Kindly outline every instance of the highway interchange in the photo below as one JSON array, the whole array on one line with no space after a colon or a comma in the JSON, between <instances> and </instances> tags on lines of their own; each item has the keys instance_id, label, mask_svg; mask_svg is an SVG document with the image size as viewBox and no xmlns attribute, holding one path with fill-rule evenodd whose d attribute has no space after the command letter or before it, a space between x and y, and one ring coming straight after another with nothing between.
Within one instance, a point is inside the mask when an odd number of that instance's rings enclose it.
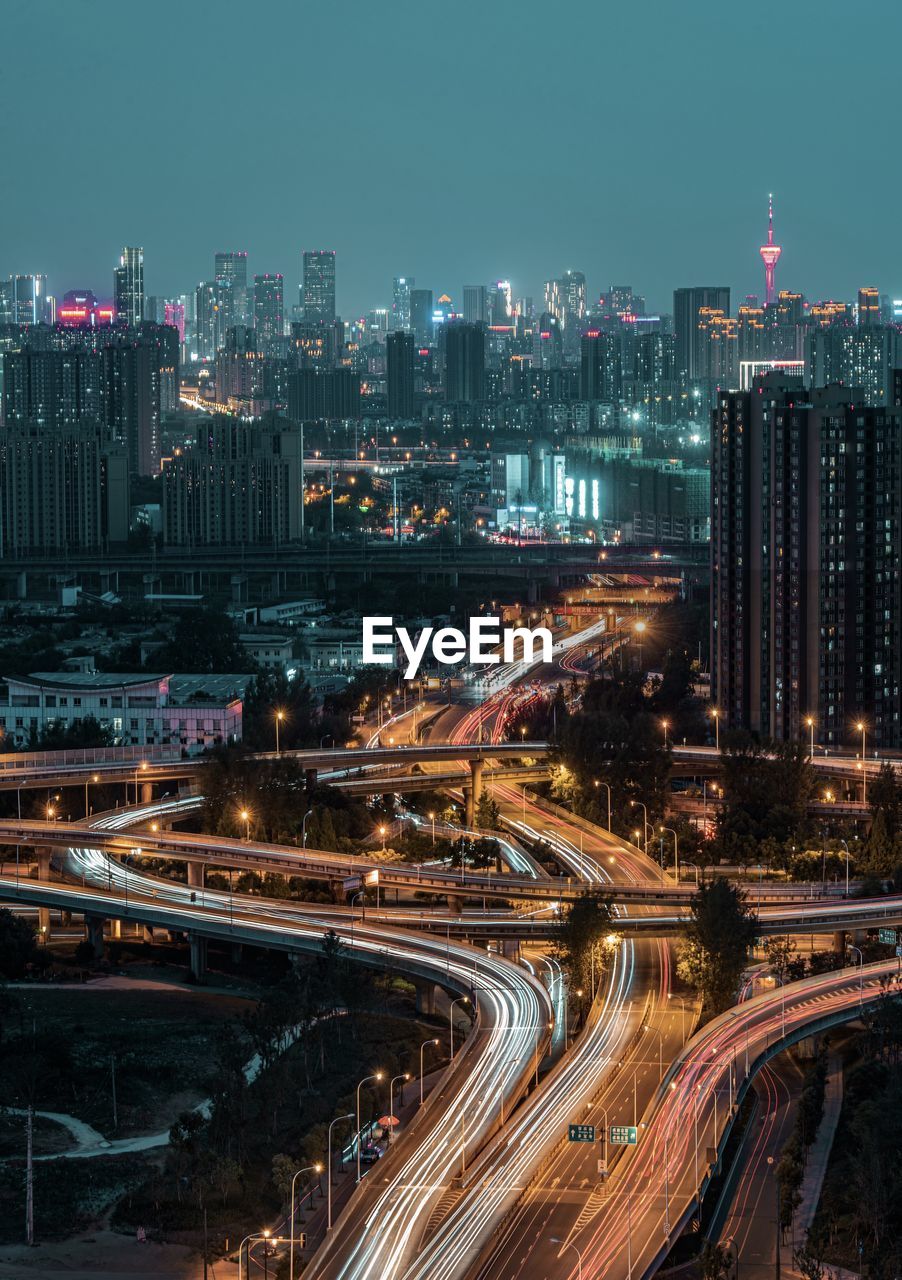
<instances>
[{"instance_id":1,"label":"highway interchange","mask_svg":"<svg viewBox=\"0 0 902 1280\"><path fill-rule=\"evenodd\" d=\"M50 851L65 863L65 879L33 879L3 866L0 893L4 900L162 926L190 935L314 953L330 928L364 964L405 971L414 979L472 999L477 1015L472 1033L388 1156L360 1183L332 1233L309 1260L305 1274L328 1280L357 1280L609 1276L635 1280L653 1274L695 1208L718 1160L741 1098L761 1068L787 1044L856 1015L895 979L897 961L821 975L750 999L694 1034L695 1004L674 992L671 950L666 939L685 917L692 888L671 883L642 851L600 830L554 814L499 771L492 787L509 835L503 853L509 869L492 875L371 860L381 887L408 895L418 889L445 896L448 907L371 906L365 911L273 901L158 879L135 867L144 853L225 868L252 866L327 880L337 886L369 865L366 860L158 829L193 800L148 802L83 823L0 820L0 844ZM556 910L587 888L609 891L617 905L617 933L589 1015L565 1053L561 1051L562 984L541 948ZM504 678L475 708L453 706L430 721L427 749L415 747L426 775L450 761L474 759L474 736L485 759L542 754L540 743L510 748L498 743L513 682ZM762 931L828 933L902 921L902 900L767 901L758 908ZM568 1124L636 1126L639 1142L627 1148L567 1142ZM550 878L523 852L519 842L539 834L567 874ZM365 764L377 769L397 765L401 748L372 745ZM520 964L499 954L505 937L522 947ZM330 771L352 766L325 751ZM60 785L84 771L63 765Z\"/></svg>"}]
</instances>

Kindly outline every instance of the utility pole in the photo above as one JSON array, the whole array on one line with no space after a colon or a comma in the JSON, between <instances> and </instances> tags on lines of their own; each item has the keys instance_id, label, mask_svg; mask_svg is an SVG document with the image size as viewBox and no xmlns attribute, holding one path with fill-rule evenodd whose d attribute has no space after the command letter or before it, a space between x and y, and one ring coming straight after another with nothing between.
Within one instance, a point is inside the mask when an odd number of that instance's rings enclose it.
<instances>
[{"instance_id":1,"label":"utility pole","mask_svg":"<svg viewBox=\"0 0 902 1280\"><path fill-rule=\"evenodd\" d=\"M29 1246L34 1246L33 1195L33 1107L29 1106L27 1113L26 1126L26 1242Z\"/></svg>"},{"instance_id":2,"label":"utility pole","mask_svg":"<svg viewBox=\"0 0 902 1280\"><path fill-rule=\"evenodd\" d=\"M208 1280L208 1240L207 1217L207 1210L205 1206L204 1211L204 1245L203 1268L203 1280Z\"/></svg>"}]
</instances>

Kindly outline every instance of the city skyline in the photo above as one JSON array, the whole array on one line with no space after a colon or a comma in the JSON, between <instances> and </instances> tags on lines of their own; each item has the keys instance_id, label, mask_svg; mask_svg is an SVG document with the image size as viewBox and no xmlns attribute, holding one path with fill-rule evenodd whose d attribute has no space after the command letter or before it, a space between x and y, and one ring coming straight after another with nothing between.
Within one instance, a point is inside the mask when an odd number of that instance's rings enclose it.
<instances>
[{"instance_id":1,"label":"city skyline","mask_svg":"<svg viewBox=\"0 0 902 1280\"><path fill-rule=\"evenodd\" d=\"M76 61L90 67L113 9L105 2L79 8L43 2L6 18L11 47L43 47L46 91L28 94L25 64L12 63L0 83L10 163L23 189L49 191L23 219L10 204L0 215L0 274L46 272L56 293L88 287L103 295L122 244L145 247L148 294L180 294L210 276L215 251L246 249L251 274L281 272L290 301L302 279L302 252L325 246L338 252L337 310L347 317L391 302L391 279L404 274L453 296L466 283L511 278L516 295L538 297L544 280L571 268L587 274L591 295L612 281L631 280L654 309L666 310L672 289L701 280L729 283L736 298L763 291L757 248L763 240L768 192L775 195L782 284L812 297L848 296L866 282L889 294L902 292L893 215L900 180L884 162L879 130L858 129L841 93L817 100L817 129L806 129L803 167L784 97L757 91L761 41L776 29L786 71L815 67L818 80L840 86L867 64L874 118L891 105L890 5L872 5L865 20L851 29L831 22L823 6L799 5L788 15L771 3L732 16L705 2L678 16L663 9L653 25L634 15L574 4L568 22L542 15L525 22L515 6L499 5L486 14L467 4L425 26L411 5L397 6L388 20L355 6L341 30L330 16L276 5L244 30L243 73L234 93L224 91L220 73L225 38L240 20L236 6L220 6L216 25L165 2L133 51L132 78L138 86L169 85L168 93L147 93L147 111L108 113L89 160L73 131L81 117L64 111ZM863 215L842 158L854 155L860 167L883 174L884 197ZM192 93L212 102L209 130L199 132L180 82L191 48ZM729 83L708 50L729 50ZM333 51L336 57L302 58L311 46ZM127 40L131 19L116 11L117 28ZM585 140L604 139L590 164ZM354 89L361 82L371 86L365 102ZM289 126L302 107L304 127Z\"/></svg>"}]
</instances>

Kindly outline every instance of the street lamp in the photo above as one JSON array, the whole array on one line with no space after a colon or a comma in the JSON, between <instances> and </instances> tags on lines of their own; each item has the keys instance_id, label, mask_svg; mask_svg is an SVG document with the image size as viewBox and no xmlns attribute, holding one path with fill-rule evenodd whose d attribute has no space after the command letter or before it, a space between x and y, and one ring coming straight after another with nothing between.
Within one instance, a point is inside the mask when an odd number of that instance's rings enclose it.
<instances>
[{"instance_id":1,"label":"street lamp","mask_svg":"<svg viewBox=\"0 0 902 1280\"><path fill-rule=\"evenodd\" d=\"M595 780L594 785L596 788L600 786L605 787L607 794L607 828L610 833L611 829L611 788L609 784L600 780Z\"/></svg>"},{"instance_id":2,"label":"street lamp","mask_svg":"<svg viewBox=\"0 0 902 1280\"><path fill-rule=\"evenodd\" d=\"M354 1118L354 1113L348 1113L334 1119L330 1124L328 1130L327 1171L327 1234L332 1228L332 1130L335 1125ZM359 1148L359 1133L358 1135L358 1150Z\"/></svg>"},{"instance_id":3,"label":"street lamp","mask_svg":"<svg viewBox=\"0 0 902 1280\"><path fill-rule=\"evenodd\" d=\"M390 1082L390 1100L389 1113L390 1119L394 1120L394 1115L393 1096L394 1086L397 1081L408 1082L411 1077L409 1072L405 1072L392 1078ZM393 1144L394 1125L390 1123L389 1128L389 1143ZM403 1082L400 1092L400 1102L403 1107Z\"/></svg>"},{"instance_id":4,"label":"street lamp","mask_svg":"<svg viewBox=\"0 0 902 1280\"><path fill-rule=\"evenodd\" d=\"M89 785L89 781L95 784L100 781L100 775L95 773L96 774L91 775L90 779L86 778L85 783L85 816L89 817L89 793L88 789Z\"/></svg>"},{"instance_id":5,"label":"street lamp","mask_svg":"<svg viewBox=\"0 0 902 1280\"><path fill-rule=\"evenodd\" d=\"M647 855L648 851L647 840L647 830L648 826L647 813L647 807L644 803L637 800L630 800L631 807L637 806L642 808L643 812L643 835L644 851Z\"/></svg>"},{"instance_id":6,"label":"street lamp","mask_svg":"<svg viewBox=\"0 0 902 1280\"><path fill-rule=\"evenodd\" d=\"M662 719L661 724L663 732L664 745L665 751L668 745L667 738L669 725L669 721L666 719Z\"/></svg>"},{"instance_id":7,"label":"street lamp","mask_svg":"<svg viewBox=\"0 0 902 1280\"><path fill-rule=\"evenodd\" d=\"M849 951L857 953L858 957L859 977L859 1004L861 1008L863 1001L863 955L862 951L859 947L849 944Z\"/></svg>"},{"instance_id":8,"label":"street lamp","mask_svg":"<svg viewBox=\"0 0 902 1280\"><path fill-rule=\"evenodd\" d=\"M710 711L714 721L715 731L715 749L719 754L719 710L715 707Z\"/></svg>"},{"instance_id":9,"label":"street lamp","mask_svg":"<svg viewBox=\"0 0 902 1280\"><path fill-rule=\"evenodd\" d=\"M568 1241L555 1237L550 1237L550 1242L559 1244L567 1248L573 1249L576 1253L578 1258L578 1280L581 1280L582 1274L582 1254L578 1247L572 1241Z\"/></svg>"},{"instance_id":10,"label":"street lamp","mask_svg":"<svg viewBox=\"0 0 902 1280\"><path fill-rule=\"evenodd\" d=\"M275 716L275 730L276 756L280 755L280 727L285 717L283 710L276 710L274 714Z\"/></svg>"},{"instance_id":11,"label":"street lamp","mask_svg":"<svg viewBox=\"0 0 902 1280\"><path fill-rule=\"evenodd\" d=\"M249 843L250 837L250 813L248 809L242 808L240 811L240 818L245 824L245 840Z\"/></svg>"},{"instance_id":12,"label":"street lamp","mask_svg":"<svg viewBox=\"0 0 902 1280\"><path fill-rule=\"evenodd\" d=\"M866 806L867 800L867 780L866 757L866 724L862 721L856 722L856 729L862 734L862 746L861 750L862 768L863 772L862 777L863 786L862 801Z\"/></svg>"},{"instance_id":13,"label":"street lamp","mask_svg":"<svg viewBox=\"0 0 902 1280\"><path fill-rule=\"evenodd\" d=\"M361 1130L360 1107L360 1092L363 1085L373 1080L382 1081L384 1074L381 1070L365 1078L359 1082L356 1091L356 1111L357 1133L356 1137L357 1153L357 1184L361 1179Z\"/></svg>"},{"instance_id":14,"label":"street lamp","mask_svg":"<svg viewBox=\"0 0 902 1280\"><path fill-rule=\"evenodd\" d=\"M678 836L675 830L662 825L659 829L662 833L668 833L673 835L674 839L674 873L676 881L679 882L679 865L678 842Z\"/></svg>"},{"instance_id":15,"label":"street lamp","mask_svg":"<svg viewBox=\"0 0 902 1280\"><path fill-rule=\"evenodd\" d=\"M384 824L379 826L379 832L382 838L382 851L385 852L386 846L386 840L387 828Z\"/></svg>"},{"instance_id":16,"label":"street lamp","mask_svg":"<svg viewBox=\"0 0 902 1280\"><path fill-rule=\"evenodd\" d=\"M311 807L305 814L302 821L302 848L306 848L307 831L306 830L308 821L314 810Z\"/></svg>"},{"instance_id":17,"label":"street lamp","mask_svg":"<svg viewBox=\"0 0 902 1280\"><path fill-rule=\"evenodd\" d=\"M640 619L634 625L634 630L637 637L638 647L638 654L640 674L641 674L643 662L642 649L643 638L647 628L646 623Z\"/></svg>"},{"instance_id":18,"label":"street lamp","mask_svg":"<svg viewBox=\"0 0 902 1280\"><path fill-rule=\"evenodd\" d=\"M430 1045L437 1046L440 1041L436 1038L432 1038L423 1042L420 1047L420 1107L424 1106L424 1049Z\"/></svg>"},{"instance_id":19,"label":"street lamp","mask_svg":"<svg viewBox=\"0 0 902 1280\"><path fill-rule=\"evenodd\" d=\"M453 1060L454 1054L454 1034L453 1009L456 1004L470 1003L468 995L453 999L449 1007L450 1041L450 1056Z\"/></svg>"},{"instance_id":20,"label":"street lamp","mask_svg":"<svg viewBox=\"0 0 902 1280\"><path fill-rule=\"evenodd\" d=\"M319 1176L323 1170L323 1166L318 1163L300 1169L293 1175L290 1190L290 1280L294 1280L295 1225L296 1208L295 1193L296 1182L299 1176L308 1172L316 1172Z\"/></svg>"},{"instance_id":21,"label":"street lamp","mask_svg":"<svg viewBox=\"0 0 902 1280\"><path fill-rule=\"evenodd\" d=\"M805 723L809 730L809 742L810 754L809 759L814 760L814 735L815 721L812 716L808 716L805 721Z\"/></svg>"},{"instance_id":22,"label":"street lamp","mask_svg":"<svg viewBox=\"0 0 902 1280\"><path fill-rule=\"evenodd\" d=\"M268 1229L262 1232L249 1234L240 1242L238 1253L238 1280L241 1280L242 1272L241 1258L245 1245L247 1245L246 1258L245 1277L249 1276L249 1255L253 1244L261 1240L265 1241L266 1249L264 1256L264 1276L268 1279L268 1248L270 1243L276 1244L281 1242L283 1238L279 1236L273 1237Z\"/></svg>"},{"instance_id":23,"label":"street lamp","mask_svg":"<svg viewBox=\"0 0 902 1280\"><path fill-rule=\"evenodd\" d=\"M849 881L849 872L850 852L847 842L843 839L839 840L845 851L845 897L848 898L850 890Z\"/></svg>"},{"instance_id":24,"label":"street lamp","mask_svg":"<svg viewBox=\"0 0 902 1280\"><path fill-rule=\"evenodd\" d=\"M431 820L432 828L432 845L434 846L436 841L435 828L435 824L436 816L434 812L430 812L427 817Z\"/></svg>"}]
</instances>

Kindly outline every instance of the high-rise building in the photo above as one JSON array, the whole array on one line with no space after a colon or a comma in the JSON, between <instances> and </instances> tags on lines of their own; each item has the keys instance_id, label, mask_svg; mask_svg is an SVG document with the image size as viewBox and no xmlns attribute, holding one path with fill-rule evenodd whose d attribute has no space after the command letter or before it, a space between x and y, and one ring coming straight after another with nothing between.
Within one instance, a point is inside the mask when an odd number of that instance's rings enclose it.
<instances>
[{"instance_id":1,"label":"high-rise building","mask_svg":"<svg viewBox=\"0 0 902 1280\"><path fill-rule=\"evenodd\" d=\"M806 366L809 382L819 386L837 383L862 389L865 404L883 405L888 403L892 388L893 370L902 364L902 334L893 326L866 323L857 327L839 324L816 328L809 334Z\"/></svg>"},{"instance_id":2,"label":"high-rise building","mask_svg":"<svg viewBox=\"0 0 902 1280\"><path fill-rule=\"evenodd\" d=\"M143 247L125 247L120 256L119 266L114 270L114 298L118 322L136 327L144 320L144 266Z\"/></svg>"},{"instance_id":3,"label":"high-rise building","mask_svg":"<svg viewBox=\"0 0 902 1280\"><path fill-rule=\"evenodd\" d=\"M481 402L484 398L485 362L485 331L483 326L452 320L444 325L445 376L444 382L445 398L447 402Z\"/></svg>"},{"instance_id":4,"label":"high-rise building","mask_svg":"<svg viewBox=\"0 0 902 1280\"><path fill-rule=\"evenodd\" d=\"M858 290L858 325L870 326L879 325L882 321L880 296L878 289L871 287L865 287Z\"/></svg>"},{"instance_id":5,"label":"high-rise building","mask_svg":"<svg viewBox=\"0 0 902 1280\"><path fill-rule=\"evenodd\" d=\"M159 472L161 452L160 426L161 422L161 393L162 381L160 352L154 342L122 338L103 348L105 411L106 419L116 437L126 444L131 472L141 476L151 476Z\"/></svg>"},{"instance_id":6,"label":"high-rise building","mask_svg":"<svg viewBox=\"0 0 902 1280\"><path fill-rule=\"evenodd\" d=\"M195 293L195 301L194 354L201 360L211 360L215 357L219 310L217 285L211 281L199 283Z\"/></svg>"},{"instance_id":7,"label":"high-rise building","mask_svg":"<svg viewBox=\"0 0 902 1280\"><path fill-rule=\"evenodd\" d=\"M580 400L600 401L613 403L619 401L622 383L622 364L620 343L617 334L592 330L581 338Z\"/></svg>"},{"instance_id":8,"label":"high-rise building","mask_svg":"<svg viewBox=\"0 0 902 1280\"><path fill-rule=\"evenodd\" d=\"M318 250L303 252L303 295L304 323L333 324L336 318L336 300L335 251Z\"/></svg>"},{"instance_id":9,"label":"high-rise building","mask_svg":"<svg viewBox=\"0 0 902 1280\"><path fill-rule=\"evenodd\" d=\"M107 431L96 421L52 428L42 425L16 423L0 434L0 555L104 548L111 543L125 543L129 527L129 476L126 449L110 440Z\"/></svg>"},{"instance_id":10,"label":"high-rise building","mask_svg":"<svg viewBox=\"0 0 902 1280\"><path fill-rule=\"evenodd\" d=\"M218 417L198 428L194 444L165 462L162 481L163 538L170 545L274 545L299 539L301 528L301 437L297 428L254 424Z\"/></svg>"},{"instance_id":11,"label":"high-rise building","mask_svg":"<svg viewBox=\"0 0 902 1280\"><path fill-rule=\"evenodd\" d=\"M225 334L232 326L248 324L247 252L243 251L229 251L215 253L214 279L217 289L220 316L219 323L219 346L225 346Z\"/></svg>"},{"instance_id":12,"label":"high-rise building","mask_svg":"<svg viewBox=\"0 0 902 1280\"><path fill-rule=\"evenodd\" d=\"M324 369L310 367L299 370L288 379L288 417L295 422L322 420L347 420L360 418L360 375L350 368Z\"/></svg>"},{"instance_id":13,"label":"high-rise building","mask_svg":"<svg viewBox=\"0 0 902 1280\"><path fill-rule=\"evenodd\" d=\"M409 329L411 325L411 291L415 284L414 277L395 277L393 281L393 294L391 322L394 329Z\"/></svg>"},{"instance_id":14,"label":"high-rise building","mask_svg":"<svg viewBox=\"0 0 902 1280\"><path fill-rule=\"evenodd\" d=\"M463 318L466 322L484 324L488 321L487 290L486 285L463 285Z\"/></svg>"},{"instance_id":15,"label":"high-rise building","mask_svg":"<svg viewBox=\"0 0 902 1280\"><path fill-rule=\"evenodd\" d=\"M180 344L184 344L185 340L186 325L185 306L184 302L179 300L167 300L164 309L163 324L173 327L178 331Z\"/></svg>"},{"instance_id":16,"label":"high-rise building","mask_svg":"<svg viewBox=\"0 0 902 1280\"><path fill-rule=\"evenodd\" d=\"M424 289L412 289L410 296L410 325L414 333L417 343L421 345L429 345L434 341L433 302L433 291Z\"/></svg>"},{"instance_id":17,"label":"high-rise building","mask_svg":"<svg viewBox=\"0 0 902 1280\"><path fill-rule=\"evenodd\" d=\"M257 349L265 354L274 354L279 342L284 335L284 313L283 278L281 274L265 274L254 276L254 320L257 338Z\"/></svg>"},{"instance_id":18,"label":"high-rise building","mask_svg":"<svg viewBox=\"0 0 902 1280\"><path fill-rule=\"evenodd\" d=\"M103 419L104 400L102 359L98 352L81 348L70 350L35 350L27 345L17 352L7 352L3 357L3 421L7 429L32 425L41 429L54 430L64 426L73 426L87 420L99 422Z\"/></svg>"},{"instance_id":19,"label":"high-rise building","mask_svg":"<svg viewBox=\"0 0 902 1280\"><path fill-rule=\"evenodd\" d=\"M47 285L46 276L41 274L33 275L14 275L11 280L11 294L12 322L19 325L36 325L48 321L47 306Z\"/></svg>"},{"instance_id":20,"label":"high-rise building","mask_svg":"<svg viewBox=\"0 0 902 1280\"><path fill-rule=\"evenodd\" d=\"M902 736L900 717L902 586L896 548L902 535L902 414L897 410L863 405L860 389L835 386L808 392L799 380L775 372L759 379L750 391L721 393L713 418L711 565L712 698L725 726L746 728L768 739L804 741L809 716L821 743L835 748L855 739L853 723L864 716L875 747L899 747Z\"/></svg>"},{"instance_id":21,"label":"high-rise building","mask_svg":"<svg viewBox=\"0 0 902 1280\"><path fill-rule=\"evenodd\" d=\"M387 381L387 410L389 418L410 420L414 415L414 335L399 329L388 335L386 343Z\"/></svg>"},{"instance_id":22,"label":"high-rise building","mask_svg":"<svg viewBox=\"0 0 902 1280\"><path fill-rule=\"evenodd\" d=\"M708 349L708 332L701 328L699 313L703 310L720 312L722 316L728 317L730 312L730 287L716 286L699 286L677 289L674 293L674 329L676 340L676 358L679 372L691 380L709 377L710 357Z\"/></svg>"}]
</instances>

